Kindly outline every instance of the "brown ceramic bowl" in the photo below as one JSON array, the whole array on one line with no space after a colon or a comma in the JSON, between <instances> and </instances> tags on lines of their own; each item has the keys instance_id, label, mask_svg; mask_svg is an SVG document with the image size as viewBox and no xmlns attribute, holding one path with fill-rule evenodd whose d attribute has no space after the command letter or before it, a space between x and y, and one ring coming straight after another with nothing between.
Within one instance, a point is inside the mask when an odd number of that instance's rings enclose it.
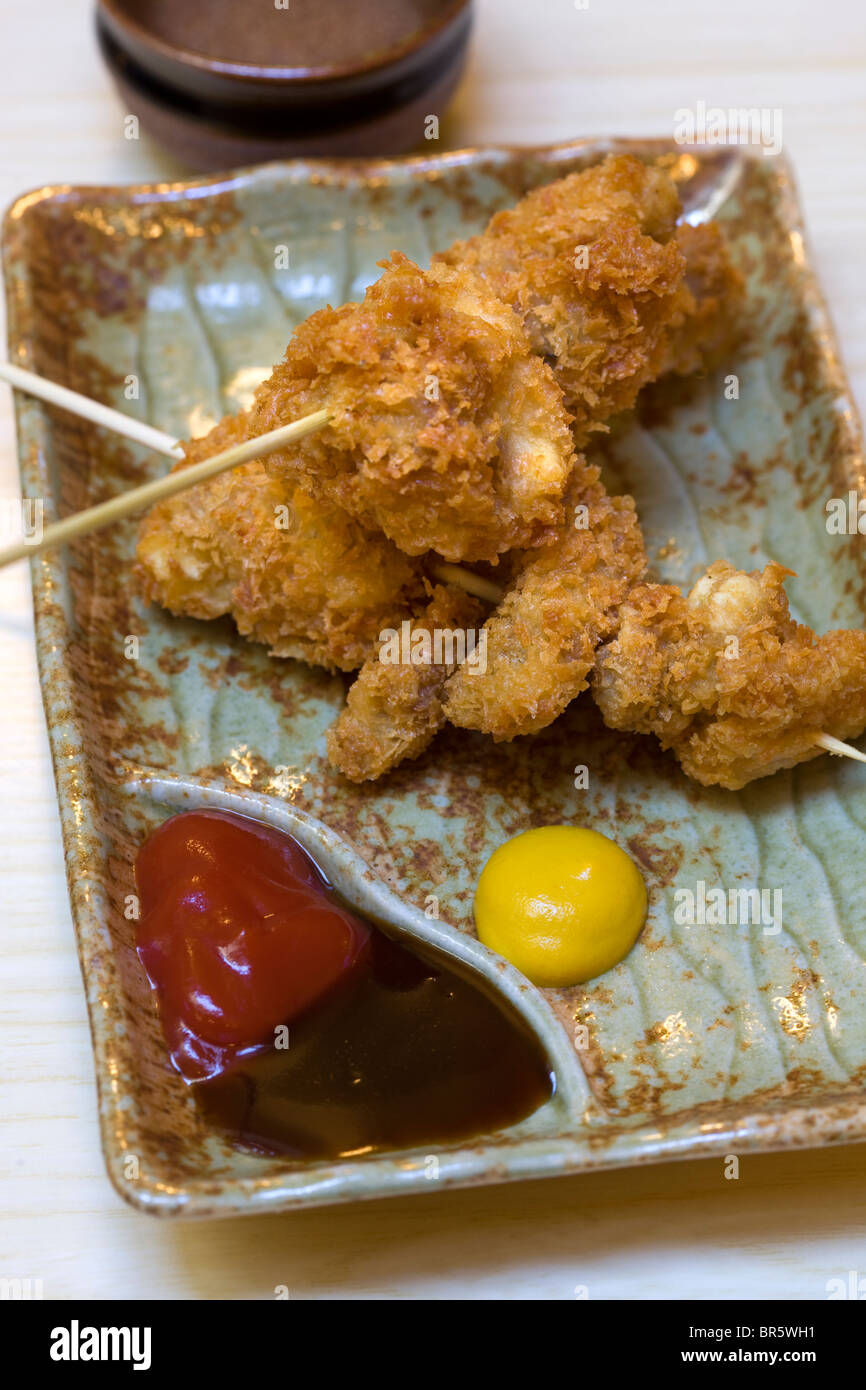
<instances>
[{"instance_id":1,"label":"brown ceramic bowl","mask_svg":"<svg viewBox=\"0 0 866 1390\"><path fill-rule=\"evenodd\" d=\"M240 162L300 155L373 155L402 153L424 141L426 116L441 116L464 67L471 22L472 0L343 0L339 6L315 0L291 0L285 9L268 0L211 0L205 5L173 0L98 0L97 27L101 49L129 113L138 115L145 130L192 166L203 170Z\"/></svg>"}]
</instances>

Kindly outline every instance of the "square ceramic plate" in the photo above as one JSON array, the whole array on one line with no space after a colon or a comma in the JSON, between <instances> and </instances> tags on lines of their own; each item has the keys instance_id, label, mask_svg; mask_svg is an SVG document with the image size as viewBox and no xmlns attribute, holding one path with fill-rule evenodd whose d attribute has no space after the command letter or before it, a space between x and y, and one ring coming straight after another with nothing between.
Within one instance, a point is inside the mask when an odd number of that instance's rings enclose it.
<instances>
[{"instance_id":1,"label":"square ceramic plate","mask_svg":"<svg viewBox=\"0 0 866 1390\"><path fill-rule=\"evenodd\" d=\"M325 855L346 896L406 931L422 931L499 982L538 1031L560 1074L558 1095L523 1125L438 1153L438 1182L451 1186L682 1157L849 1140L866 1136L866 860L866 768L824 757L735 793L699 788L651 740L609 733L586 698L541 735L503 746L453 730L377 786L349 787L326 766L323 733L342 702L346 682L289 661L272 661L223 623L179 621L141 603L130 578L135 522L32 561L38 648L60 802L72 904L94 1039L103 1143L111 1178L125 1198L152 1212L202 1216L332 1202L428 1188L431 1166L420 1151L303 1165L237 1153L203 1128L182 1081L170 1067L125 910L136 845L177 806L232 805L287 827ZM294 325L315 308L359 296L393 246L422 261L531 187L620 148L663 161L679 184L688 218L719 217L749 282L750 338L716 376L652 388L612 435L604 460L611 484L635 493L657 575L683 583L718 556L751 569L775 557L799 572L789 587L795 614L819 630L863 623L864 566L860 539L828 535L824 503L862 483L858 425L806 250L790 173L784 161L738 151L616 141L527 150L470 151L384 164L288 162L194 183L132 188L45 188L21 199L6 216L4 243L12 359L180 435L201 434L224 412L241 407L281 353ZM651 894L651 917L638 946L621 966L588 987L540 992L490 958L472 939L471 899L480 868L493 847L522 828L554 822L577 822L609 832L643 864ZM17 403L24 494L45 499L47 519L82 507L162 471L165 461L22 397ZM674 921L675 891L699 883L783 891L783 925L776 935L748 925L685 927ZM438 898L441 922L425 923L428 894ZM589 766L590 789L575 790L573 769ZM139 637L139 659L125 658L127 636ZM738 378L739 398L726 399L724 378ZM273 268L280 245L289 247L288 269Z\"/></svg>"}]
</instances>

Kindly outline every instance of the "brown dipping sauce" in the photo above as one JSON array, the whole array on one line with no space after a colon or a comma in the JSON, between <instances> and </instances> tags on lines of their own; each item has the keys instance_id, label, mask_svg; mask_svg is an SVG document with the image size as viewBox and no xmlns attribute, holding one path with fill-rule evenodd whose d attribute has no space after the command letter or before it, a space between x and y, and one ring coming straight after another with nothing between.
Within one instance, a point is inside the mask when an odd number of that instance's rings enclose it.
<instances>
[{"instance_id":1,"label":"brown dipping sauce","mask_svg":"<svg viewBox=\"0 0 866 1390\"><path fill-rule=\"evenodd\" d=\"M227 811L205 810L179 813L162 824L139 850L135 871L141 910L137 931L138 952L159 998L162 1025L171 1057L208 1121L241 1147L296 1158L320 1159L447 1143L515 1124L543 1104L553 1094L554 1080L543 1050L517 1012L436 952L409 950L342 903L312 860L294 839L267 825Z\"/></svg>"},{"instance_id":2,"label":"brown dipping sauce","mask_svg":"<svg viewBox=\"0 0 866 1390\"><path fill-rule=\"evenodd\" d=\"M257 67L312 69L359 65L410 41L440 16L447 7L441 0L289 0L288 7L276 8L273 0L212 0L197 4L186 4L173 0L124 0L124 12L160 40L207 59Z\"/></svg>"},{"instance_id":3,"label":"brown dipping sauce","mask_svg":"<svg viewBox=\"0 0 866 1390\"><path fill-rule=\"evenodd\" d=\"M499 1129L524 1119L553 1095L553 1080L547 1060L517 1015L511 1015L467 980L406 950L374 927L370 953L360 972L321 1009L290 1026L288 1048L255 1056L236 1070L196 1086L197 1101L208 1121L243 1146L267 1153L318 1159L354 1156L385 1150L444 1144Z\"/></svg>"}]
</instances>

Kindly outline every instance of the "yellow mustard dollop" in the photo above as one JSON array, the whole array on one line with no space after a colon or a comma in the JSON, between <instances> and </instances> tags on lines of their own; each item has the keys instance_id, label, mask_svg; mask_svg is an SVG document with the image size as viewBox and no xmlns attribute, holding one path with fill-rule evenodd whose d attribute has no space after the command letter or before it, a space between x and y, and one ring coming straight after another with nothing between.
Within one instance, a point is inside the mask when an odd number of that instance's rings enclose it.
<instances>
[{"instance_id":1,"label":"yellow mustard dollop","mask_svg":"<svg viewBox=\"0 0 866 1390\"><path fill-rule=\"evenodd\" d=\"M480 877L473 905L479 940L511 962L537 986L560 987L580 983L599 976L621 961L633 946L646 920L647 895L643 877L631 857L608 837L594 830L568 826L549 826L522 832L498 848L489 858Z\"/></svg>"}]
</instances>

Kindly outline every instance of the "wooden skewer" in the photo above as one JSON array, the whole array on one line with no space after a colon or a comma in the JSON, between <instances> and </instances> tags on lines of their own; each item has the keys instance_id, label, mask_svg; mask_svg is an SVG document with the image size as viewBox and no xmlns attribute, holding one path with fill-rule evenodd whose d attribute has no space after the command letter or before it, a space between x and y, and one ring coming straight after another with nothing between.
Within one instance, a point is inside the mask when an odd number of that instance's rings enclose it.
<instances>
[{"instance_id":1,"label":"wooden skewer","mask_svg":"<svg viewBox=\"0 0 866 1390\"><path fill-rule=\"evenodd\" d=\"M47 527L38 541L23 540L0 552L0 567L55 546L66 543L151 506L233 467L266 454L323 427L330 417L328 410L320 410L287 425L253 438L202 461L119 495Z\"/></svg>"},{"instance_id":2,"label":"wooden skewer","mask_svg":"<svg viewBox=\"0 0 866 1390\"><path fill-rule=\"evenodd\" d=\"M268 452L324 425L329 415L322 411L192 466L81 512L48 528L38 542L20 542L0 552L0 567L53 546L71 541L197 484L226 469ZM0 377L16 387L175 459L183 459L183 450L177 440L168 434L29 371L9 364L0 363ZM503 593L499 586L456 565L443 562L432 570L437 577L493 604L500 602Z\"/></svg>"},{"instance_id":3,"label":"wooden skewer","mask_svg":"<svg viewBox=\"0 0 866 1390\"><path fill-rule=\"evenodd\" d=\"M179 459L184 456L177 439L153 427L27 370L8 363L0 363L0 377L19 389L122 435L157 452Z\"/></svg>"},{"instance_id":4,"label":"wooden skewer","mask_svg":"<svg viewBox=\"0 0 866 1390\"><path fill-rule=\"evenodd\" d=\"M299 420L237 445L197 464L179 470L78 513L48 527L37 542L21 541L0 552L0 567L77 538L151 506L235 466L264 455L323 427L331 416L323 409ZM177 460L184 456L179 442L168 434L19 367L0 362L0 377L14 386ZM504 594L501 586L458 565L442 561L431 568L434 576L496 606ZM823 731L815 736L815 744L833 755L844 756L866 763L866 754Z\"/></svg>"},{"instance_id":5,"label":"wooden skewer","mask_svg":"<svg viewBox=\"0 0 866 1390\"><path fill-rule=\"evenodd\" d=\"M855 748L851 745L825 733L819 733L815 739L814 743L834 755L845 756L866 763L866 754Z\"/></svg>"},{"instance_id":6,"label":"wooden skewer","mask_svg":"<svg viewBox=\"0 0 866 1390\"><path fill-rule=\"evenodd\" d=\"M461 566L445 562L431 565L431 573L443 582L455 585L472 595L496 605L500 602L503 595L502 588L490 580L465 569Z\"/></svg>"}]
</instances>

